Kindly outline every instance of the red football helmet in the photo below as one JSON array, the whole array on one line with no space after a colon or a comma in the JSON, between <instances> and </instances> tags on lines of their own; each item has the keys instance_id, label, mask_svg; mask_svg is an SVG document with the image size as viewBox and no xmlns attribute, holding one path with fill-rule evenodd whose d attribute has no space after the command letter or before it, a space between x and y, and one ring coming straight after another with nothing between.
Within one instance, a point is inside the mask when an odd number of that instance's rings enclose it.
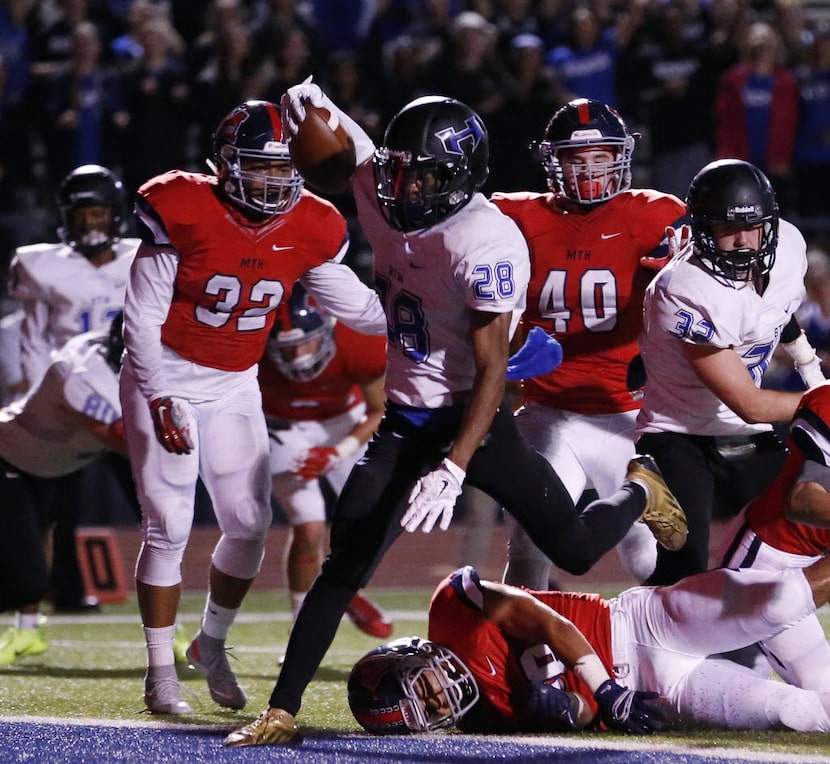
<instances>
[{"instance_id":1,"label":"red football helmet","mask_svg":"<svg viewBox=\"0 0 830 764\"><path fill-rule=\"evenodd\" d=\"M294 167L286 143L282 143L282 132L279 107L268 101L248 101L233 109L221 122L213 135L213 159L209 163L219 179L219 190L247 215L262 218L288 213L299 201L304 181Z\"/></svg>"}]
</instances>

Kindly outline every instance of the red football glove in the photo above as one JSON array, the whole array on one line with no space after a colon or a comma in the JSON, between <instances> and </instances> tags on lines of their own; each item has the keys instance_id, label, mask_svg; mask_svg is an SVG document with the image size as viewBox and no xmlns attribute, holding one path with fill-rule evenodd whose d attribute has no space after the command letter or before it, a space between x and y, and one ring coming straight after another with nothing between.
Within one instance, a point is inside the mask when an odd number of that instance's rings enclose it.
<instances>
[{"instance_id":1,"label":"red football glove","mask_svg":"<svg viewBox=\"0 0 830 764\"><path fill-rule=\"evenodd\" d=\"M334 446L315 446L303 453L299 458L298 465L293 471L301 480L306 481L318 479L328 473L342 460Z\"/></svg>"},{"instance_id":2,"label":"red football glove","mask_svg":"<svg viewBox=\"0 0 830 764\"><path fill-rule=\"evenodd\" d=\"M640 265L656 271L660 270L680 252L684 250L689 244L691 240L691 228L688 224L684 224L678 230L670 226L665 227L666 253L663 257L653 257L645 256L640 259Z\"/></svg>"},{"instance_id":3,"label":"red football glove","mask_svg":"<svg viewBox=\"0 0 830 764\"><path fill-rule=\"evenodd\" d=\"M157 439L168 452L179 454L189 454L193 448L193 444L190 434L190 426L185 413L178 402L172 398L167 396L151 400L149 405Z\"/></svg>"}]
</instances>

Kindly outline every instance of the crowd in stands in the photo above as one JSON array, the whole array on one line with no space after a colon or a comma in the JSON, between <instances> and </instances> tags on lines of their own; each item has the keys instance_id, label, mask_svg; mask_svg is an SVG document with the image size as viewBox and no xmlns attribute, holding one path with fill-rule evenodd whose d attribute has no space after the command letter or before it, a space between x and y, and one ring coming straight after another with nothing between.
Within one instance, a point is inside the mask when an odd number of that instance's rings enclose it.
<instances>
[{"instance_id":1,"label":"crowd in stands","mask_svg":"<svg viewBox=\"0 0 830 764\"><path fill-rule=\"evenodd\" d=\"M830 168L830 5L792 0L392 0L6 0L0 12L0 269L16 246L50 236L55 185L78 164L97 163L114 169L132 194L144 180L173 167L203 170L210 137L219 119L239 102L253 97L277 101L285 88L311 75L377 140L381 128L402 105L422 93L442 93L466 102L486 119L493 147L487 191L544 188L544 176L527 145L539 139L552 112L574 96L594 97L614 105L641 135L635 182L683 196L693 174L711 158L729 155L753 161L773 179L785 215L798 218L807 236L827 235L828 215L822 190ZM336 201L349 216L348 199Z\"/></svg>"}]
</instances>

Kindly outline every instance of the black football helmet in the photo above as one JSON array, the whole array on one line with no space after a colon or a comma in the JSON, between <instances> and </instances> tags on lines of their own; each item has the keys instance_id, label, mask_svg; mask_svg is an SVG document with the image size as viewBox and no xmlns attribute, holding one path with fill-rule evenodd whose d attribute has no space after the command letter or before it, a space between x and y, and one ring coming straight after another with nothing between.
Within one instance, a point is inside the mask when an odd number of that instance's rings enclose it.
<instances>
[{"instance_id":1,"label":"black football helmet","mask_svg":"<svg viewBox=\"0 0 830 764\"><path fill-rule=\"evenodd\" d=\"M271 102L250 100L235 108L221 121L214 134L212 148L213 156L209 164L219 179L219 190L248 216L254 219L261 219L289 212L299 201L304 181L294 167L286 143L282 142L282 132L279 107ZM260 171L248 171L245 166L245 160L265 160L291 168L289 175L273 176Z\"/></svg>"},{"instance_id":2,"label":"black football helmet","mask_svg":"<svg viewBox=\"0 0 830 764\"><path fill-rule=\"evenodd\" d=\"M629 132L624 121L616 111L601 101L581 98L570 102L555 112L548 123L542 140L538 145L542 165L546 174L549 190L583 206L591 206L607 201L631 186L631 164L636 135ZM560 151L587 147L606 148L615 154L615 161L605 163L562 166Z\"/></svg>"},{"instance_id":3,"label":"black football helmet","mask_svg":"<svg viewBox=\"0 0 830 764\"><path fill-rule=\"evenodd\" d=\"M61 241L88 257L92 257L110 248L126 231L126 196L123 184L109 169L99 165L90 164L77 167L66 176L59 187L57 199L61 222L58 232ZM92 226L85 223L72 223L71 213L79 208L98 206L110 209L109 220L101 225Z\"/></svg>"},{"instance_id":4,"label":"black football helmet","mask_svg":"<svg viewBox=\"0 0 830 764\"><path fill-rule=\"evenodd\" d=\"M382 212L389 226L398 231L412 231L432 226L455 214L469 202L473 195L484 183L488 175L489 147L488 133L479 115L463 103L444 96L426 96L413 101L401 109L388 124L382 146L375 151L374 164L377 197Z\"/></svg>"},{"instance_id":5,"label":"black football helmet","mask_svg":"<svg viewBox=\"0 0 830 764\"><path fill-rule=\"evenodd\" d=\"M305 289L301 284L297 283L289 300L280 309L266 346L266 352L283 374L293 381L306 382L319 376L334 356L336 351L334 336L335 319L317 309L312 305Z\"/></svg>"},{"instance_id":6,"label":"black football helmet","mask_svg":"<svg viewBox=\"0 0 830 764\"><path fill-rule=\"evenodd\" d=\"M352 670L347 684L348 702L355 719L367 730L375 734L408 734L412 732L426 732L454 725L478 701L479 691L473 675L460 659L447 648L417 637L406 637L373 649L357 662ZM424 672L432 672L440 687L441 697L446 699L439 710L426 709L421 688Z\"/></svg>"},{"instance_id":7,"label":"black football helmet","mask_svg":"<svg viewBox=\"0 0 830 764\"><path fill-rule=\"evenodd\" d=\"M769 180L763 172L749 162L733 159L724 159L711 162L701 169L691 182L686 202L691 220L692 235L696 253L704 266L719 279L727 282L744 281L766 275L772 268L775 260L778 237L779 217L775 193ZM714 224L726 224L748 229L763 225L759 249L743 248L729 251L719 249L714 229Z\"/></svg>"}]
</instances>

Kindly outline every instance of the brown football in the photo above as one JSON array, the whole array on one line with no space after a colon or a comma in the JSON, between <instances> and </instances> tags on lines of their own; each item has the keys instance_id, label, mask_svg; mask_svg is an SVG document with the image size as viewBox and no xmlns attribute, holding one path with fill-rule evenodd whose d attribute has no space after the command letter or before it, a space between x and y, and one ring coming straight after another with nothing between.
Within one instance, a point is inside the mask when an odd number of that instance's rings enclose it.
<instances>
[{"instance_id":1,"label":"brown football","mask_svg":"<svg viewBox=\"0 0 830 764\"><path fill-rule=\"evenodd\" d=\"M289 151L296 168L310 186L316 190L328 194L338 194L347 190L355 170L356 160L354 142L341 124L337 115L333 115L325 108L305 103L306 117L299 125L298 133L289 141Z\"/></svg>"}]
</instances>

